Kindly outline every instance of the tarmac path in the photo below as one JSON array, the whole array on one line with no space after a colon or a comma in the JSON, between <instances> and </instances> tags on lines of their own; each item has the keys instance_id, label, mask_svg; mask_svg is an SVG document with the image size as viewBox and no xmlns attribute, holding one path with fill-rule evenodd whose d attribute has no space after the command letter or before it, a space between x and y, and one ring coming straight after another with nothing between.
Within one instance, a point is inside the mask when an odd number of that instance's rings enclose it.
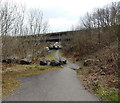
<instances>
[{"instance_id":1,"label":"tarmac path","mask_svg":"<svg viewBox=\"0 0 120 103\"><path fill-rule=\"evenodd\" d=\"M58 70L51 71L38 75L27 76L25 77L19 78L19 79L22 84L23 85L13 93L14 94L4 98L3 101L99 101L97 97L90 93L86 90L85 89L80 81L77 77L76 71L70 68L76 67L78 66L70 62L68 62L67 65L63 66L63 68ZM59 59L59 51L57 51L55 55L57 59L58 57Z\"/></svg>"}]
</instances>

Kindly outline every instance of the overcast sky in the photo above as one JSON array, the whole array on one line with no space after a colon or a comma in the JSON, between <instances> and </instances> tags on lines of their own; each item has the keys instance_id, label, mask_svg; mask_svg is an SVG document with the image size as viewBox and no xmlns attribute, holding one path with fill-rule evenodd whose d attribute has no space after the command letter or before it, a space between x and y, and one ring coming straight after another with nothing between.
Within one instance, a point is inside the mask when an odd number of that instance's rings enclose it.
<instances>
[{"instance_id":1,"label":"overcast sky","mask_svg":"<svg viewBox=\"0 0 120 103\"><path fill-rule=\"evenodd\" d=\"M57 31L66 31L71 29L72 25L76 25L79 20L79 18L83 16L88 12L90 12L94 10L95 8L102 7L112 2L119 1L120 1L120 0L13 0L14 2L18 2L24 4L25 4L26 8L40 8L42 10L45 17L46 18L48 19L50 27L50 31L52 32Z\"/></svg>"}]
</instances>

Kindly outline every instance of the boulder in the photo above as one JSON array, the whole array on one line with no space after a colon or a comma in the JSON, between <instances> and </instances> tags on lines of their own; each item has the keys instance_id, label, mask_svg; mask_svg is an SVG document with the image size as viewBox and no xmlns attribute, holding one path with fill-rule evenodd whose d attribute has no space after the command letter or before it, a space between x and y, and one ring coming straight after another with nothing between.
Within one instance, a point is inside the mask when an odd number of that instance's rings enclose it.
<instances>
[{"instance_id":1,"label":"boulder","mask_svg":"<svg viewBox=\"0 0 120 103\"><path fill-rule=\"evenodd\" d=\"M19 62L19 64L26 64L27 65L32 63L30 60L26 59L21 59Z\"/></svg>"},{"instance_id":2,"label":"boulder","mask_svg":"<svg viewBox=\"0 0 120 103\"><path fill-rule=\"evenodd\" d=\"M6 60L4 59L3 58L2 63L6 63Z\"/></svg>"},{"instance_id":3,"label":"boulder","mask_svg":"<svg viewBox=\"0 0 120 103\"><path fill-rule=\"evenodd\" d=\"M48 63L48 61L46 60L40 60L40 65L47 65Z\"/></svg>"},{"instance_id":4,"label":"boulder","mask_svg":"<svg viewBox=\"0 0 120 103\"><path fill-rule=\"evenodd\" d=\"M6 64L10 64L14 62L14 59L10 58L9 59L8 58L6 62L8 63Z\"/></svg>"},{"instance_id":5,"label":"boulder","mask_svg":"<svg viewBox=\"0 0 120 103\"><path fill-rule=\"evenodd\" d=\"M62 65L67 64L67 60L63 58L59 60L59 63Z\"/></svg>"},{"instance_id":6,"label":"boulder","mask_svg":"<svg viewBox=\"0 0 120 103\"><path fill-rule=\"evenodd\" d=\"M8 64L15 63L16 59L15 61L15 58L10 58L6 59L4 59L3 58L2 63L4 63Z\"/></svg>"},{"instance_id":7,"label":"boulder","mask_svg":"<svg viewBox=\"0 0 120 103\"><path fill-rule=\"evenodd\" d=\"M53 59L50 63L51 66L60 66L60 63L58 61L54 60Z\"/></svg>"},{"instance_id":8,"label":"boulder","mask_svg":"<svg viewBox=\"0 0 120 103\"><path fill-rule=\"evenodd\" d=\"M84 61L84 66L90 66L93 62L93 60L91 59L87 59L85 60Z\"/></svg>"}]
</instances>

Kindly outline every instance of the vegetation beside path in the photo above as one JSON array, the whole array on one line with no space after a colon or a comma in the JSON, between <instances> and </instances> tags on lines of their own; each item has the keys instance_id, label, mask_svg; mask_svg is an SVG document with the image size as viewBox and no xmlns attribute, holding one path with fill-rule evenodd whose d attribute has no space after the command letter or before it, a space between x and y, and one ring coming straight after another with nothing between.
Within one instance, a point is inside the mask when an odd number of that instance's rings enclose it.
<instances>
[{"instance_id":1,"label":"vegetation beside path","mask_svg":"<svg viewBox=\"0 0 120 103\"><path fill-rule=\"evenodd\" d=\"M92 67L86 67L81 64L83 64L82 61L80 61L77 63L81 65L79 66L82 66L82 69L81 70L77 70L77 74L81 81L82 81L85 88L86 89L92 93L94 93L100 100L105 101L118 101L119 98L117 86L115 89L115 86L116 84L111 85L111 87L107 84L109 81L111 79L111 82L113 79L116 83L117 79L118 78L109 78L111 76L104 76L106 75L102 76L98 75L97 73L95 74Z\"/></svg>"},{"instance_id":2,"label":"vegetation beside path","mask_svg":"<svg viewBox=\"0 0 120 103\"><path fill-rule=\"evenodd\" d=\"M118 78L117 73L118 75L115 64L113 64L114 62L115 61L108 63L105 61L112 60L114 59L109 55L110 54L105 52L109 52L111 51L114 50L116 50L116 45L112 45L111 49L108 51L108 48L105 48L91 55L89 55L85 57L80 60L76 60L76 58L71 56L67 56L67 58L68 58L75 63L79 65L83 69L76 70L78 77L82 81L85 88L86 89L97 96L97 97L101 99L99 100L106 101L118 101L119 99L119 95L118 90L119 92ZM92 63L88 66L84 66L84 60L87 60L85 59L90 58L96 60L95 56L96 57L97 55L97 59L101 60L101 61L96 63L94 62ZM112 53L115 55L115 52ZM63 53L60 54L64 55Z\"/></svg>"},{"instance_id":3,"label":"vegetation beside path","mask_svg":"<svg viewBox=\"0 0 120 103\"><path fill-rule=\"evenodd\" d=\"M53 51L48 52L48 56L47 54L46 59L51 60L57 60L57 58L55 56L56 50L51 50Z\"/></svg>"}]
</instances>

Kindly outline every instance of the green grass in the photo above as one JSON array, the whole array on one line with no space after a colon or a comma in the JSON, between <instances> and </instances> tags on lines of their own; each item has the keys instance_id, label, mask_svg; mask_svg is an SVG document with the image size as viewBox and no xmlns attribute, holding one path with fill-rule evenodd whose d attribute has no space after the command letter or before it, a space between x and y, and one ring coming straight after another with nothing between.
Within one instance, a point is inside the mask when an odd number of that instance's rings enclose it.
<instances>
[{"instance_id":1,"label":"green grass","mask_svg":"<svg viewBox=\"0 0 120 103\"><path fill-rule=\"evenodd\" d=\"M78 62L74 62L82 68L76 71L78 75L80 75L84 74L89 71L89 67L85 67L83 63L83 61L76 61Z\"/></svg>"},{"instance_id":2,"label":"green grass","mask_svg":"<svg viewBox=\"0 0 120 103\"><path fill-rule=\"evenodd\" d=\"M53 66L55 67L48 65L43 66L41 65L34 64L32 65L22 65L22 67L28 70L45 70L46 68L46 70L51 68L56 69L60 68L60 66Z\"/></svg>"},{"instance_id":3,"label":"green grass","mask_svg":"<svg viewBox=\"0 0 120 103\"><path fill-rule=\"evenodd\" d=\"M47 69L50 67L46 65L45 66L37 65L38 64L34 64L32 65L22 65L23 67L29 70L38 70L36 69L40 70Z\"/></svg>"},{"instance_id":4,"label":"green grass","mask_svg":"<svg viewBox=\"0 0 120 103\"><path fill-rule=\"evenodd\" d=\"M75 63L82 67L84 67L83 62L82 61L78 61Z\"/></svg>"},{"instance_id":5,"label":"green grass","mask_svg":"<svg viewBox=\"0 0 120 103\"><path fill-rule=\"evenodd\" d=\"M47 54L46 59L53 60L57 60L57 58L55 58L55 55L56 51L51 51L53 52L48 52L48 56Z\"/></svg>"},{"instance_id":6,"label":"green grass","mask_svg":"<svg viewBox=\"0 0 120 103\"><path fill-rule=\"evenodd\" d=\"M59 50L59 56L63 56L63 54L62 50Z\"/></svg>"},{"instance_id":7,"label":"green grass","mask_svg":"<svg viewBox=\"0 0 120 103\"><path fill-rule=\"evenodd\" d=\"M114 101L118 101L119 97L118 95L118 91L114 90L116 89L103 88L105 89L100 89L97 91L96 92L101 99L103 100Z\"/></svg>"}]
</instances>

